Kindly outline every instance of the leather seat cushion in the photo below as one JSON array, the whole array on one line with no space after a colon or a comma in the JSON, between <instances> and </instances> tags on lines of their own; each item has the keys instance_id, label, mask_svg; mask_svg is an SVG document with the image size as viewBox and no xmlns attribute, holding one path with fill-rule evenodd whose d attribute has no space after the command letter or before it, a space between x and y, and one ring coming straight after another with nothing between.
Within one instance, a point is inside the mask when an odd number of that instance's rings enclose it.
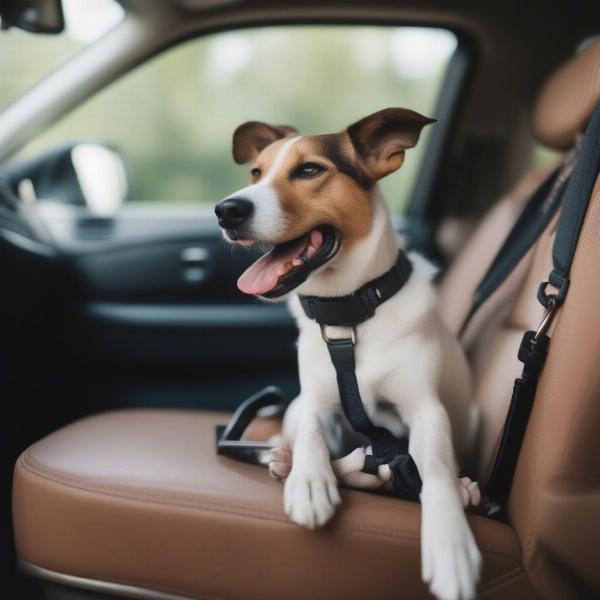
<instances>
[{"instance_id":1,"label":"leather seat cushion","mask_svg":"<svg viewBox=\"0 0 600 600\"><path fill-rule=\"evenodd\" d=\"M402 596L414 599L430 597L420 579L419 504L351 490L343 491L343 507L332 523L321 531L308 531L289 522L282 509L282 485L257 466L243 464L216 455L214 447L214 425L228 421L228 414L158 410L131 410L105 413L76 422L39 441L22 454L15 467L13 507L17 549L22 560L52 571L205 599L378 599ZM521 565L520 545L511 527L476 515L470 521L484 556L484 572L480 598L535 598Z\"/></svg>"}]
</instances>

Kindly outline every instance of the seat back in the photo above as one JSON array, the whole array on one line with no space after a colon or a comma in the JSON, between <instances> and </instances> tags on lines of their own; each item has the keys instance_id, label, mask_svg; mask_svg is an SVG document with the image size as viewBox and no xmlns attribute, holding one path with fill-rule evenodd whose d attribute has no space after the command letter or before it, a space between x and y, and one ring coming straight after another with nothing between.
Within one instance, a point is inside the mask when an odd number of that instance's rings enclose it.
<instances>
[{"instance_id":1,"label":"seat back","mask_svg":"<svg viewBox=\"0 0 600 600\"><path fill-rule=\"evenodd\" d=\"M548 358L539 385L513 483L507 511L522 543L525 565L541 596L549 598L600 597L600 368L600 177L595 186L572 266L570 290L554 324ZM481 410L481 455L480 476L484 476L494 455L510 399L514 378L520 374L522 366L517 359L517 350L524 330L537 328L545 312L535 297L539 283L548 279L557 216L510 277L482 309L470 325L464 340L473 367L476 400ZM600 97L600 40L559 69L542 90L535 109L534 122L536 136L548 146L562 150L572 146L578 133L585 127ZM447 323L457 332L470 306L471 296L532 188L543 179L544 173L532 172L488 215L448 273L440 288L440 310Z\"/></svg>"}]
</instances>

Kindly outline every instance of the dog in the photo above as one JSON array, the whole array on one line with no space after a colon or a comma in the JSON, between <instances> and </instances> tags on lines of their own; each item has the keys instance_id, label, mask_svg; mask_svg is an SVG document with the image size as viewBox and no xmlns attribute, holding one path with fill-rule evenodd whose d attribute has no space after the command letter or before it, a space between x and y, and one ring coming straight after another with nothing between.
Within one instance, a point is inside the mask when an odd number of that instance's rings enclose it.
<instances>
[{"instance_id":1,"label":"dog","mask_svg":"<svg viewBox=\"0 0 600 600\"><path fill-rule=\"evenodd\" d=\"M403 244L392 225L391 214L376 182L403 166L405 151L415 146L424 127L434 121L408 109L388 108L371 115L334 134L302 136L294 128L250 121L237 128L233 136L233 156L236 163L250 165L251 184L221 200L214 209L225 240L244 246L267 246L271 247L238 278L240 291L270 301L287 301L299 327L298 355L301 392L286 411L282 433L285 444L271 455L270 472L284 479L284 508L291 521L311 529L328 523L340 502L338 480L361 487L375 487L386 482L385 468L374 475L359 472L365 456L364 442L352 434L342 415L335 371L318 325L301 310L298 294L329 298L347 295L391 269ZM422 507L421 544L422 577L434 595L445 600L474 598L482 560L464 512L474 482L458 479L457 458L465 462L473 448L478 420L471 398L470 370L457 340L443 324L436 311L436 294L432 281L436 270L421 255L409 254L413 272L401 290L377 308L375 315L356 327L356 374L363 403L372 422L400 437L410 431L409 448L422 480L420 499ZM345 328L328 327L330 336Z\"/></svg>"}]
</instances>

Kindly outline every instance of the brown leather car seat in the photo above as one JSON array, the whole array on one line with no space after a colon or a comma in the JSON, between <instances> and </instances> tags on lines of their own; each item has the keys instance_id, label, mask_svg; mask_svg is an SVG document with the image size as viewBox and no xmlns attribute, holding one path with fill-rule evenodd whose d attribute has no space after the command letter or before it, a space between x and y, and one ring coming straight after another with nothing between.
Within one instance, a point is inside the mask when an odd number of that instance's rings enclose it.
<instances>
[{"instance_id":1,"label":"brown leather car seat","mask_svg":"<svg viewBox=\"0 0 600 600\"><path fill-rule=\"evenodd\" d=\"M25 568L43 579L81 588L103 590L128 597L278 600L304 599L378 599L401 595L413 599L430 597L419 576L419 504L355 491L343 491L343 508L324 531L307 531L290 523L282 511L282 487L260 468L215 456L213 426L228 416L188 411L137 410L105 413L71 424L28 448L17 461L14 477L13 515L17 550ZM469 519L485 560L479 598L584 598L600 596L600 441L600 320L598 312L600 293L600 183L596 185L571 272L571 289L555 323L549 357L543 373L511 493L508 525L475 515ZM483 413L483 471L490 458L501 427L514 378L521 368L515 356L523 330L537 327L543 312L536 299L537 286L549 273L554 221L512 276L471 324L465 339L474 367L477 397ZM566 150L586 123L600 95L600 46L598 42L558 71L541 92L534 117L537 138L552 147ZM440 287L442 315L456 330L470 305L470 294L491 260L530 190L544 175L532 172L487 216Z\"/></svg>"}]
</instances>

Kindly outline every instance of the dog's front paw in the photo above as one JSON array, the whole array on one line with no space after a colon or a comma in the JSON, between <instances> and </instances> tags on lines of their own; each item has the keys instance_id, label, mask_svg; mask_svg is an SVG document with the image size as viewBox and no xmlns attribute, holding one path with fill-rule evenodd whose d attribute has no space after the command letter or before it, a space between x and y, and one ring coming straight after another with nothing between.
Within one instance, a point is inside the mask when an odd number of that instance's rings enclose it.
<instances>
[{"instance_id":1,"label":"dog's front paw","mask_svg":"<svg viewBox=\"0 0 600 600\"><path fill-rule=\"evenodd\" d=\"M424 581L429 584L430 591L440 600L470 600L476 597L476 585L479 579L481 564L481 556L466 518L457 498L444 506L441 501L444 495L440 495L436 506L432 502L423 504L422 543L422 576Z\"/></svg>"},{"instance_id":2,"label":"dog's front paw","mask_svg":"<svg viewBox=\"0 0 600 600\"><path fill-rule=\"evenodd\" d=\"M463 505L463 507L468 508L472 506L475 507L479 505L481 501L481 492L477 482L472 480L468 477L463 477L458 479L458 487Z\"/></svg>"},{"instance_id":3,"label":"dog's front paw","mask_svg":"<svg viewBox=\"0 0 600 600\"><path fill-rule=\"evenodd\" d=\"M337 506L341 501L335 475L328 464L328 469L313 473L305 473L292 470L284 485L284 502L285 512L293 522L312 529L323 526L333 515Z\"/></svg>"}]
</instances>

